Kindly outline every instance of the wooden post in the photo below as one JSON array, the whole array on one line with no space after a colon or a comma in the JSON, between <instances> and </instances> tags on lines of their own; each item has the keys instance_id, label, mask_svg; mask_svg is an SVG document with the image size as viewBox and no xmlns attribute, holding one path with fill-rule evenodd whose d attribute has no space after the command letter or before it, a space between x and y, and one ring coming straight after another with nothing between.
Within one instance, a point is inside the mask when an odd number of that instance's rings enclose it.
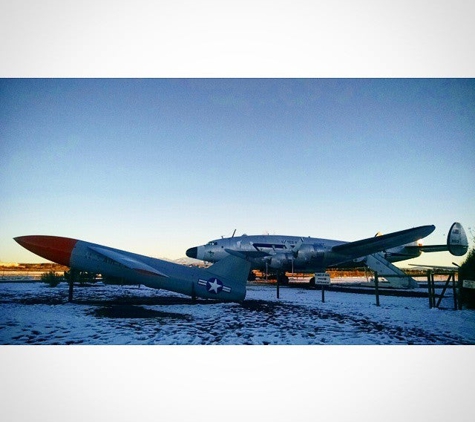
<instances>
[{"instance_id":1,"label":"wooden post","mask_svg":"<svg viewBox=\"0 0 475 422\"><path fill-rule=\"evenodd\" d=\"M280 277L278 273L277 276L277 281L276 285L277 293L277 299L281 298L280 297L280 288L279 279Z\"/></svg>"},{"instance_id":2,"label":"wooden post","mask_svg":"<svg viewBox=\"0 0 475 422\"><path fill-rule=\"evenodd\" d=\"M432 307L436 307L436 300L435 283L435 275L432 271L431 274L431 284L432 302Z\"/></svg>"},{"instance_id":3,"label":"wooden post","mask_svg":"<svg viewBox=\"0 0 475 422\"><path fill-rule=\"evenodd\" d=\"M376 306L380 306L379 295L379 287L378 272L375 272L374 275L375 288L376 302Z\"/></svg>"},{"instance_id":4,"label":"wooden post","mask_svg":"<svg viewBox=\"0 0 475 422\"><path fill-rule=\"evenodd\" d=\"M454 310L457 310L457 294L456 289L455 272L449 275L435 307L439 308L439 306L444 295L450 283L450 281L453 281L453 288L454 306ZM434 286L433 288L434 301L435 303L435 288ZM432 281L433 287L434 285L434 281L432 279Z\"/></svg>"},{"instance_id":5,"label":"wooden post","mask_svg":"<svg viewBox=\"0 0 475 422\"><path fill-rule=\"evenodd\" d=\"M435 306L435 302L434 291L435 293L434 280L435 278L433 273L431 271L430 276L430 285L429 283L431 302L431 308L434 308Z\"/></svg>"},{"instance_id":6,"label":"wooden post","mask_svg":"<svg viewBox=\"0 0 475 422\"><path fill-rule=\"evenodd\" d=\"M430 283L430 270L427 270L426 274L427 276L427 282L428 294L429 304L429 308L432 308L431 294Z\"/></svg>"},{"instance_id":7,"label":"wooden post","mask_svg":"<svg viewBox=\"0 0 475 422\"><path fill-rule=\"evenodd\" d=\"M323 284L321 284L322 294L322 303L326 302L325 301L325 285Z\"/></svg>"},{"instance_id":8,"label":"wooden post","mask_svg":"<svg viewBox=\"0 0 475 422\"><path fill-rule=\"evenodd\" d=\"M452 276L453 284L453 290L454 306L454 310L457 310L458 308L458 300L456 284L456 273L454 272ZM457 274L457 280L458 278L458 272Z\"/></svg>"},{"instance_id":9,"label":"wooden post","mask_svg":"<svg viewBox=\"0 0 475 422\"><path fill-rule=\"evenodd\" d=\"M443 288L441 294L440 292L439 298L435 306L437 308L439 308L441 302L443 298L447 288L451 280L451 276L450 274ZM434 296L434 303L435 301L435 294Z\"/></svg>"},{"instance_id":10,"label":"wooden post","mask_svg":"<svg viewBox=\"0 0 475 422\"><path fill-rule=\"evenodd\" d=\"M77 272L76 270L71 268L70 272L69 285L68 298L68 302L72 302L73 298L73 289L74 281L76 281Z\"/></svg>"},{"instance_id":11,"label":"wooden post","mask_svg":"<svg viewBox=\"0 0 475 422\"><path fill-rule=\"evenodd\" d=\"M431 270L428 270L427 273L428 292L429 304L429 308L431 308L433 307L432 288L432 274Z\"/></svg>"}]
</instances>

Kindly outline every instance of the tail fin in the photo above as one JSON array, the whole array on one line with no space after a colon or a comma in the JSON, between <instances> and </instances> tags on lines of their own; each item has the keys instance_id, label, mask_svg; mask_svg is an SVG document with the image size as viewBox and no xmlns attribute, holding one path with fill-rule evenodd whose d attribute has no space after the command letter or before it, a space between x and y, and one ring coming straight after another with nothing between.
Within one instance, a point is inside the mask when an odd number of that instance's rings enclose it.
<instances>
[{"instance_id":1,"label":"tail fin","mask_svg":"<svg viewBox=\"0 0 475 422\"><path fill-rule=\"evenodd\" d=\"M225 258L217 262L206 270L210 272L219 277L227 279L238 280L244 280L244 284L246 282L251 268L251 263L245 259L234 255L230 255Z\"/></svg>"},{"instance_id":2,"label":"tail fin","mask_svg":"<svg viewBox=\"0 0 475 422\"><path fill-rule=\"evenodd\" d=\"M424 245L418 246L418 249L423 252L432 252L449 251L452 255L459 256L463 256L467 252L468 248L468 242L467 237L462 225L458 222L454 222L450 228L447 237L447 243L442 245Z\"/></svg>"},{"instance_id":3,"label":"tail fin","mask_svg":"<svg viewBox=\"0 0 475 422\"><path fill-rule=\"evenodd\" d=\"M449 252L453 255L458 256L462 256L467 252L468 248L468 242L467 237L462 225L458 222L454 222L451 227L448 234L447 239L447 245Z\"/></svg>"},{"instance_id":4,"label":"tail fin","mask_svg":"<svg viewBox=\"0 0 475 422\"><path fill-rule=\"evenodd\" d=\"M251 263L247 260L234 255L230 255L205 270L208 279L200 278L196 287L200 293L198 295L202 297L212 298L225 301L241 302L245 299L247 282L251 267Z\"/></svg>"}]
</instances>

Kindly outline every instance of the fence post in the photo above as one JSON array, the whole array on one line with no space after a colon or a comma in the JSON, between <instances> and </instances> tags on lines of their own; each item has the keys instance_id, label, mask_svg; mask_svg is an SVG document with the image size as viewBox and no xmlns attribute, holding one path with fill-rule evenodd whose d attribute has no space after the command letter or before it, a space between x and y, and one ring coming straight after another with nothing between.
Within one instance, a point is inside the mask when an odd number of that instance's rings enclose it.
<instances>
[{"instance_id":1,"label":"fence post","mask_svg":"<svg viewBox=\"0 0 475 422\"><path fill-rule=\"evenodd\" d=\"M375 288L376 302L376 306L380 306L379 295L379 285L378 272L375 272L374 275Z\"/></svg>"},{"instance_id":2,"label":"fence post","mask_svg":"<svg viewBox=\"0 0 475 422\"><path fill-rule=\"evenodd\" d=\"M68 302L72 302L73 298L73 286L75 281L77 281L78 271L72 268L70 270L70 276L68 281L69 283L68 298Z\"/></svg>"},{"instance_id":3,"label":"fence post","mask_svg":"<svg viewBox=\"0 0 475 422\"><path fill-rule=\"evenodd\" d=\"M432 285L432 274L431 270L427 270L427 277L428 289L429 307L430 309L433 308L433 304Z\"/></svg>"}]
</instances>

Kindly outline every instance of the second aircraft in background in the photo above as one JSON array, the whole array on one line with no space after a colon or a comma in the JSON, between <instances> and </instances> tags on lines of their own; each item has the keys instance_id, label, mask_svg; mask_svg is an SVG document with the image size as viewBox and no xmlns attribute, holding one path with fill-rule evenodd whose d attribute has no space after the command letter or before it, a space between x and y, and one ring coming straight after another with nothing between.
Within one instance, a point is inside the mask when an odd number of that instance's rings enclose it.
<instances>
[{"instance_id":1,"label":"second aircraft in background","mask_svg":"<svg viewBox=\"0 0 475 422\"><path fill-rule=\"evenodd\" d=\"M285 272L313 273L324 272L328 268L353 266L357 263L368 266L372 270L388 276L388 282L394 287L412 288L417 286L417 282L391 263L418 257L424 252L450 251L453 255L460 256L464 255L468 249L467 237L461 224L455 221L450 228L446 244L425 246L421 244L420 239L427 236L434 231L435 226L431 225L417 227L383 235L378 234L374 237L352 242L306 237L279 235L247 235L217 239L210 241L203 245L191 248L186 251L186 256L209 262L216 262L230 255L244 257L252 262L252 268L267 272L276 272L283 282L287 281Z\"/></svg>"}]
</instances>

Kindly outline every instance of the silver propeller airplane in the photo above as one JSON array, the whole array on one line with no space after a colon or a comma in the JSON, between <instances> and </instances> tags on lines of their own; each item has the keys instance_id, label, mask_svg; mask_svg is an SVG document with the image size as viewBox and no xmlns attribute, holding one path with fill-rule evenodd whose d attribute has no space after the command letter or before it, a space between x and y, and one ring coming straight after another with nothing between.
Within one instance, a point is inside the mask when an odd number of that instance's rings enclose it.
<instances>
[{"instance_id":1,"label":"silver propeller airplane","mask_svg":"<svg viewBox=\"0 0 475 422\"><path fill-rule=\"evenodd\" d=\"M435 226L431 225L417 227L383 235L378 234L374 237L352 242L306 237L278 235L247 235L217 239L211 241L206 244L188 249L185 254L189 257L213 263L232 255L246 258L252 262L252 268L264 271L276 271L283 282L289 281L284 272L316 273L323 272L330 267L343 267L359 263L388 276L388 282L394 287L417 287L417 282L391 263L418 257L423 252L449 251L454 255L460 256L466 253L468 248L467 238L461 223L454 223L450 228L446 245L423 246L419 240L434 232Z\"/></svg>"},{"instance_id":2,"label":"silver propeller airplane","mask_svg":"<svg viewBox=\"0 0 475 422\"><path fill-rule=\"evenodd\" d=\"M125 284L141 284L152 288L168 290L195 297L216 299L222 301L240 302L244 300L246 293L246 285L251 265L249 261L232 255L206 269L181 265L162 260L75 239L53 236L31 235L18 237L13 240L28 250L42 257L75 270L99 273L103 276L125 280Z\"/></svg>"}]
</instances>

